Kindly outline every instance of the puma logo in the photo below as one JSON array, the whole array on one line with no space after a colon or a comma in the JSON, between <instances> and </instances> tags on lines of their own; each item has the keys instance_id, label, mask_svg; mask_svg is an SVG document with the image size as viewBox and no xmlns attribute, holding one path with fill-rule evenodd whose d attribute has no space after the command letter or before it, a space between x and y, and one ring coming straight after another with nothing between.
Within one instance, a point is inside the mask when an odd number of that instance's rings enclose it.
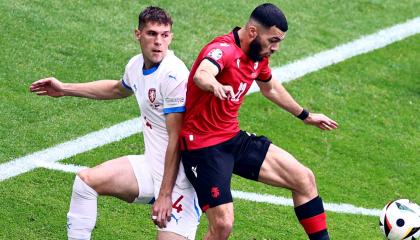
<instances>
[{"instance_id":1,"label":"puma logo","mask_svg":"<svg viewBox=\"0 0 420 240\"><path fill-rule=\"evenodd\" d=\"M178 225L178 221L182 218L181 216L178 218L176 218L174 214L171 214L171 216L174 220L175 218L175 220Z\"/></svg>"}]
</instances>

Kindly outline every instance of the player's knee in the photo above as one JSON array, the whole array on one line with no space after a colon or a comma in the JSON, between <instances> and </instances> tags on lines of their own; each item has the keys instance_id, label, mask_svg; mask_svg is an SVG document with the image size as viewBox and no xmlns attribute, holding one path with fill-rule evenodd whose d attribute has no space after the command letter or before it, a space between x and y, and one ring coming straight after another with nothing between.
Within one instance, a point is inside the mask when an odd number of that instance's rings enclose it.
<instances>
[{"instance_id":1,"label":"player's knee","mask_svg":"<svg viewBox=\"0 0 420 240\"><path fill-rule=\"evenodd\" d=\"M98 194L94 188L90 186L89 185L85 180L85 179L89 179L83 173L80 175L79 176L79 172L75 178L73 186L73 193L84 198L86 198L89 196L91 196L91 198L96 199L96 198ZM83 178L81 176L82 174Z\"/></svg>"},{"instance_id":2,"label":"player's knee","mask_svg":"<svg viewBox=\"0 0 420 240\"><path fill-rule=\"evenodd\" d=\"M233 223L234 221L233 216L230 216L227 215L223 216L217 217L215 221L211 224L211 228L210 231L211 231L216 235L217 235L222 239L227 239L231 232L233 227Z\"/></svg>"},{"instance_id":3,"label":"player's knee","mask_svg":"<svg viewBox=\"0 0 420 240\"><path fill-rule=\"evenodd\" d=\"M95 187L96 183L94 178L92 177L90 173L90 169L86 169L79 171L77 174L80 179L86 184L90 187L96 190Z\"/></svg>"},{"instance_id":4,"label":"player's knee","mask_svg":"<svg viewBox=\"0 0 420 240\"><path fill-rule=\"evenodd\" d=\"M303 167L298 171L300 172L294 176L296 176L295 187L298 191L305 193L311 193L315 191L316 191L316 182L314 173L308 168L307 167Z\"/></svg>"}]
</instances>

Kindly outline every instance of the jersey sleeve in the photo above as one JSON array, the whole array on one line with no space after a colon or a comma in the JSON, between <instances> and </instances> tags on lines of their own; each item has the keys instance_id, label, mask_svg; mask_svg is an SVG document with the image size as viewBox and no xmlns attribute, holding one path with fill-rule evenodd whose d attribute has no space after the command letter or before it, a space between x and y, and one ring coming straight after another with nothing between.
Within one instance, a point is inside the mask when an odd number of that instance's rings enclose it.
<instances>
[{"instance_id":1,"label":"jersey sleeve","mask_svg":"<svg viewBox=\"0 0 420 240\"><path fill-rule=\"evenodd\" d=\"M126 68L125 66L125 71L121 79L121 82L123 86L127 89L131 91L133 91L131 86L131 82L129 78L128 70L129 68L129 64L127 64Z\"/></svg>"},{"instance_id":2,"label":"jersey sleeve","mask_svg":"<svg viewBox=\"0 0 420 240\"><path fill-rule=\"evenodd\" d=\"M216 42L208 45L204 48L201 56L203 56L201 60L206 59L208 60L218 67L219 72L221 72L224 67L229 61L233 53L233 49L231 48L234 46L224 43Z\"/></svg>"},{"instance_id":3,"label":"jersey sleeve","mask_svg":"<svg viewBox=\"0 0 420 240\"><path fill-rule=\"evenodd\" d=\"M261 63L261 70L257 78L255 79L258 81L267 82L271 80L272 76L271 68L269 66L269 62L267 58L265 58Z\"/></svg>"},{"instance_id":4,"label":"jersey sleeve","mask_svg":"<svg viewBox=\"0 0 420 240\"><path fill-rule=\"evenodd\" d=\"M163 82L162 90L163 100L163 113L165 114L174 113L185 112L185 106L187 83L189 73L188 69L184 66L183 69L180 69L175 72L170 72L166 75L166 79Z\"/></svg>"}]
</instances>

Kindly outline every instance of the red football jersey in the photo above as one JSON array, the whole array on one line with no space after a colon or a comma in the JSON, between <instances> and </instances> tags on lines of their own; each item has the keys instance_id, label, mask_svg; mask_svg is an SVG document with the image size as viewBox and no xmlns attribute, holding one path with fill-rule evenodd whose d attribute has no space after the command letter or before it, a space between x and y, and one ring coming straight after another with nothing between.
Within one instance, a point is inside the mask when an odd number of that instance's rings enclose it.
<instances>
[{"instance_id":1,"label":"red football jersey","mask_svg":"<svg viewBox=\"0 0 420 240\"><path fill-rule=\"evenodd\" d=\"M267 57L263 58L260 62L254 62L242 51L238 34L238 26L229 34L217 37L202 49L193 66L190 73L187 87L186 104L186 109L183 126L181 133L183 140L181 144L181 148L191 150L215 145L228 140L233 137L240 131L238 119L238 112L243 101L244 97L254 80L265 81L271 80L271 70L268 65L269 62ZM225 100L221 100L214 96L213 92L204 91L197 87L193 80L196 70L203 59L208 59L218 67L219 71L215 78L223 85L230 85L234 89L235 97Z\"/></svg>"}]
</instances>

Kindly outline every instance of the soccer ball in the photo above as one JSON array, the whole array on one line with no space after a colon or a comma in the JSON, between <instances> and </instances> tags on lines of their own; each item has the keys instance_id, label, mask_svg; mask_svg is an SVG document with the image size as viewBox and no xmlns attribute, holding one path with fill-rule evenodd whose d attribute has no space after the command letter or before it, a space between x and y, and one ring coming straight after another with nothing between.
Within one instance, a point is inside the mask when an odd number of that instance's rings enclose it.
<instances>
[{"instance_id":1,"label":"soccer ball","mask_svg":"<svg viewBox=\"0 0 420 240\"><path fill-rule=\"evenodd\" d=\"M411 202L407 199L400 199L398 200L392 201L387 204L382 211L380 215L380 220L379 224L380 228L387 239L392 240L411 240L419 238L420 234L420 207L415 203Z\"/></svg>"}]
</instances>

